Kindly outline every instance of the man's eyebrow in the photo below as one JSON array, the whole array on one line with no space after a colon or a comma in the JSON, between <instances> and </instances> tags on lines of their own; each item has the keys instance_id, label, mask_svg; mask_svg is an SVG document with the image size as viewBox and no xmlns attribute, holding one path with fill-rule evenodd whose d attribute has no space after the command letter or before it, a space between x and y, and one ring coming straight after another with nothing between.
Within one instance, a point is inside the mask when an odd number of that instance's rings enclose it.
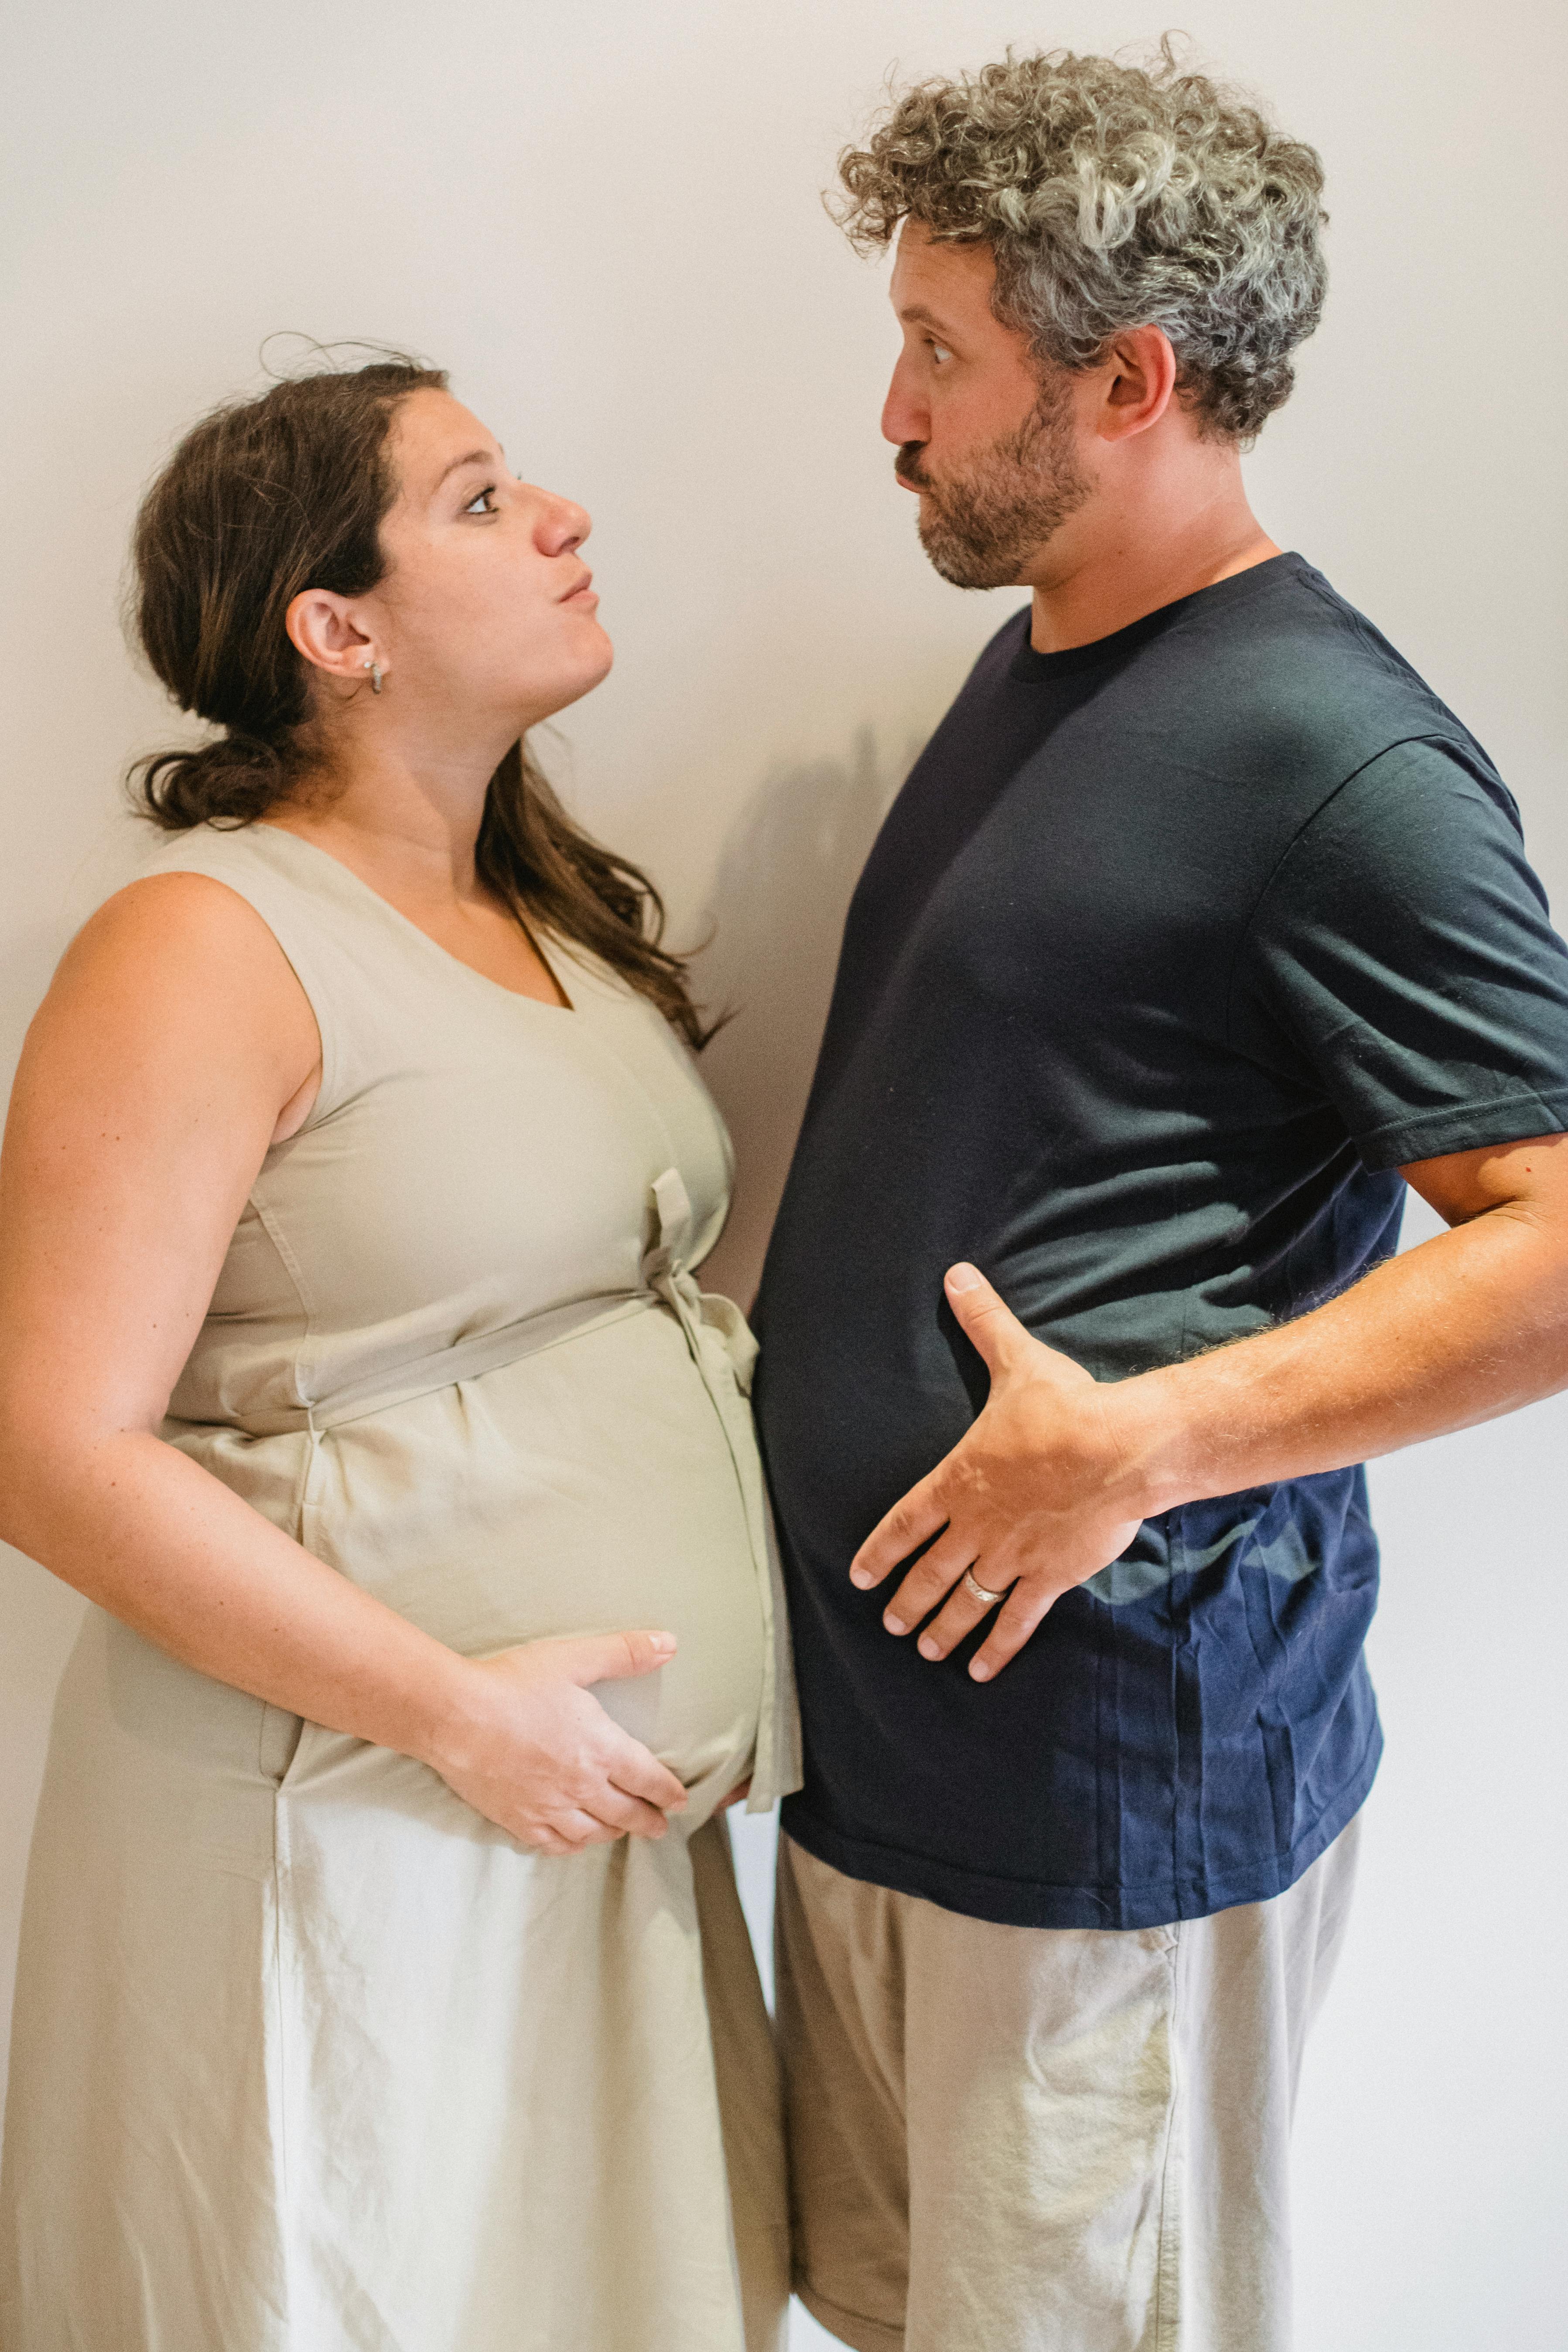
<instances>
[{"instance_id":1,"label":"man's eyebrow","mask_svg":"<svg viewBox=\"0 0 1568 2352\"><path fill-rule=\"evenodd\" d=\"M897 313L898 317L905 322L925 324L944 334L950 332L945 321L923 304L913 303L900 307Z\"/></svg>"}]
</instances>

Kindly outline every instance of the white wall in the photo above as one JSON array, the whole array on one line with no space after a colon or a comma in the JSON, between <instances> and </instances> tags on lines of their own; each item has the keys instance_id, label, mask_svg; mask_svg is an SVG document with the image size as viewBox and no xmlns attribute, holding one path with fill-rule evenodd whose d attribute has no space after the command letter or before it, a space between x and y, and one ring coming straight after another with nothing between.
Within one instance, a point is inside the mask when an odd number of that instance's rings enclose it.
<instances>
[{"instance_id":1,"label":"white wall","mask_svg":"<svg viewBox=\"0 0 1568 2352\"><path fill-rule=\"evenodd\" d=\"M116 584L137 491L177 431L214 398L252 382L268 333L391 339L437 357L532 477L581 497L600 519L592 551L621 658L612 681L564 725L574 798L595 825L652 866L685 932L717 915L712 985L744 1008L710 1062L740 1141L744 1184L721 1271L744 1296L771 1212L824 1004L840 908L881 806L984 640L1016 599L961 596L926 570L875 425L892 341L878 274L847 255L816 198L889 67L930 70L1046 41L1104 49L1161 30L1160 16L1076 0L1056 13L964 0L386 0L371 11L219 0L54 0L15 19L9 43L5 622L5 867L0 877L0 1022L11 1054L66 936L132 856L115 778L167 722L117 635ZM1391 1733L1355 1937L1313 2056L1300 2139L1304 2352L1452 2352L1563 2343L1552 2230L1563 2180L1558 1674L1568 1630L1557 1486L1568 1421L1560 1403L1389 1464L1377 1474L1388 1578L1373 1653ZM1548 0L1398 6L1397 0L1205 0L1181 14L1206 54L1266 91L1329 163L1334 292L1294 401L1252 461L1257 505L1275 537L1303 549L1404 647L1488 743L1518 790L1539 866L1568 898L1562 671L1562 12ZM0 1954L7 1969L47 1713L77 1605L38 1570L13 1559L0 1586Z\"/></svg>"}]
</instances>

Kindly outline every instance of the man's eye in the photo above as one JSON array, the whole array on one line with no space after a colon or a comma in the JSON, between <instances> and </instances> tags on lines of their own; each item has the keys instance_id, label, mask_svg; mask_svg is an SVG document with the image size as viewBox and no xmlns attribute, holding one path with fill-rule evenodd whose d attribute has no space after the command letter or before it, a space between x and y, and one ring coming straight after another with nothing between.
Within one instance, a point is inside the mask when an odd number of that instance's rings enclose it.
<instances>
[{"instance_id":1,"label":"man's eye","mask_svg":"<svg viewBox=\"0 0 1568 2352\"><path fill-rule=\"evenodd\" d=\"M928 339L929 347L935 362L939 365L951 359L952 355L950 350L933 340Z\"/></svg>"},{"instance_id":2,"label":"man's eye","mask_svg":"<svg viewBox=\"0 0 1568 2352\"><path fill-rule=\"evenodd\" d=\"M465 513L494 513L498 511L492 502L495 496L495 486L491 485L485 488L464 509Z\"/></svg>"}]
</instances>

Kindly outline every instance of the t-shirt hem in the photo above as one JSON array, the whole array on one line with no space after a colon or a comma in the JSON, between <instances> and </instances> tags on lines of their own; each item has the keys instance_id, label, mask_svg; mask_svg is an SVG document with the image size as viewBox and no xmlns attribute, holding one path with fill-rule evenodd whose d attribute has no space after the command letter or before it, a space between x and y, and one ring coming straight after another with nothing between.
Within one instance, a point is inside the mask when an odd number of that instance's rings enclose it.
<instances>
[{"instance_id":1,"label":"t-shirt hem","mask_svg":"<svg viewBox=\"0 0 1568 2352\"><path fill-rule=\"evenodd\" d=\"M840 1832L819 1820L798 1795L785 1801L782 1818L784 1832L820 1861L847 1876L924 1900L961 1915L1005 1926L1137 1930L1202 1917L1239 1906L1267 1900L1287 1892L1342 1831L1366 1801L1381 1759L1384 1738L1377 1728L1356 1773L1286 1854L1266 1853L1238 1871L1214 1875L1195 1874L1122 1887L1054 1885L978 1873Z\"/></svg>"},{"instance_id":2,"label":"t-shirt hem","mask_svg":"<svg viewBox=\"0 0 1568 2352\"><path fill-rule=\"evenodd\" d=\"M1363 1164L1373 1172L1466 1150L1501 1146L1568 1129L1568 1087L1511 1094L1480 1105L1444 1108L1392 1122L1354 1139Z\"/></svg>"}]
</instances>

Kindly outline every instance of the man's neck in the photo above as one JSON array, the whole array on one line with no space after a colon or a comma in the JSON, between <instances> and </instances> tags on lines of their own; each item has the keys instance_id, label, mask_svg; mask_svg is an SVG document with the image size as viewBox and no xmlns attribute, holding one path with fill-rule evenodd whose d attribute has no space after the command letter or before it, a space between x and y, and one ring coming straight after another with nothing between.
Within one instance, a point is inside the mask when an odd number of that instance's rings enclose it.
<instances>
[{"instance_id":1,"label":"man's neck","mask_svg":"<svg viewBox=\"0 0 1568 2352\"><path fill-rule=\"evenodd\" d=\"M1171 485L1148 479L1122 502L1094 497L1066 525L1041 557L1042 577L1035 578L1030 642L1036 651L1049 653L1093 643L1177 600L1275 557L1282 551L1264 532L1248 506L1235 460L1215 469L1214 478Z\"/></svg>"}]
</instances>

